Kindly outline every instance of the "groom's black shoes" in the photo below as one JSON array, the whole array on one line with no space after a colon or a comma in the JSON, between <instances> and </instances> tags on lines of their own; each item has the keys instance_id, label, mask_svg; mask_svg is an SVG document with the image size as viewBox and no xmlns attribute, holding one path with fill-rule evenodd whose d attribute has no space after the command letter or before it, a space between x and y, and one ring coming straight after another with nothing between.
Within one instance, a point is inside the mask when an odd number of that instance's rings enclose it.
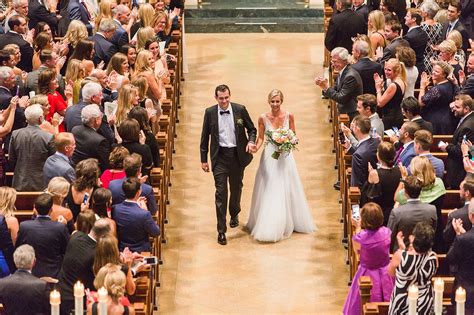
<instances>
[{"instance_id":1,"label":"groom's black shoes","mask_svg":"<svg viewBox=\"0 0 474 315\"><path fill-rule=\"evenodd\" d=\"M239 226L239 220L237 215L235 218L231 218L229 224L231 228L234 228Z\"/></svg>"},{"instance_id":2,"label":"groom's black shoes","mask_svg":"<svg viewBox=\"0 0 474 315\"><path fill-rule=\"evenodd\" d=\"M217 242L222 245L226 245L227 244L227 240L225 234L223 233L219 233L218 235Z\"/></svg>"}]
</instances>

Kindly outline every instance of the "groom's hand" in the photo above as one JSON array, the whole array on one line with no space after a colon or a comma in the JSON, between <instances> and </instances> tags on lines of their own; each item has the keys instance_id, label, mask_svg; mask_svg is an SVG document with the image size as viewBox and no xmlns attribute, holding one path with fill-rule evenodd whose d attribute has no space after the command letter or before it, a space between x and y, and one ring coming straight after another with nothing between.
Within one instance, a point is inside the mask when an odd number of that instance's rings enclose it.
<instances>
[{"instance_id":1,"label":"groom's hand","mask_svg":"<svg viewBox=\"0 0 474 315\"><path fill-rule=\"evenodd\" d=\"M201 167L204 172L208 172L210 171L209 164L207 163L201 163Z\"/></svg>"},{"instance_id":2,"label":"groom's hand","mask_svg":"<svg viewBox=\"0 0 474 315\"><path fill-rule=\"evenodd\" d=\"M246 152L253 154L254 153L258 150L256 150L256 145L253 143L249 142L247 145L246 150Z\"/></svg>"}]
</instances>

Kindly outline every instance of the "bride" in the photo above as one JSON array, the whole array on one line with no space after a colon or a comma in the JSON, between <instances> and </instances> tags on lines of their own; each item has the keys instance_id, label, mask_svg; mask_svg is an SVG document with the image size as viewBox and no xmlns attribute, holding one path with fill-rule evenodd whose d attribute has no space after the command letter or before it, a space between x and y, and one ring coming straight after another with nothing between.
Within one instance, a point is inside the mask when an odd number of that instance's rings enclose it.
<instances>
[{"instance_id":1,"label":"bride","mask_svg":"<svg viewBox=\"0 0 474 315\"><path fill-rule=\"evenodd\" d=\"M290 236L293 231L304 233L309 233L315 230L313 220L298 173L292 153L282 155L276 160L272 156L275 150L274 144L268 144L261 156L260 164L256 175L249 217L247 225L252 237L259 241L268 242L276 242ZM271 112L260 115L258 122L258 128L257 151L264 143L265 131L274 130L281 127L295 131L294 116L290 113L282 110L283 95L281 91L275 89L268 94L268 101L271 108Z\"/></svg>"}]
</instances>

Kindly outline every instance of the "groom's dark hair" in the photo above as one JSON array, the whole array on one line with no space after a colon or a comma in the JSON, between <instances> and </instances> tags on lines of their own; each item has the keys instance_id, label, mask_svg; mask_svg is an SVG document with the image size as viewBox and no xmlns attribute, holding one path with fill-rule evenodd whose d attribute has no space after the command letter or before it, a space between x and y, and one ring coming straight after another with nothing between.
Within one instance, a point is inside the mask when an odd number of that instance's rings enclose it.
<instances>
[{"instance_id":1,"label":"groom's dark hair","mask_svg":"<svg viewBox=\"0 0 474 315\"><path fill-rule=\"evenodd\" d=\"M229 92L229 94L231 94L230 89L227 85L223 84L220 85L215 88L215 95L217 98L217 93L220 92L230 91Z\"/></svg>"}]
</instances>

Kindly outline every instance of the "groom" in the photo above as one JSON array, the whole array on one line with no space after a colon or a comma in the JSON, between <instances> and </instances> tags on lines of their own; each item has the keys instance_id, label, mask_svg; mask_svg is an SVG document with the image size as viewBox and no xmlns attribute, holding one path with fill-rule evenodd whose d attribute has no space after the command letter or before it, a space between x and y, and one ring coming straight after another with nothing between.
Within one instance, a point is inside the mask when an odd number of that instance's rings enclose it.
<instances>
[{"instance_id":1,"label":"groom","mask_svg":"<svg viewBox=\"0 0 474 315\"><path fill-rule=\"evenodd\" d=\"M230 187L230 194L229 211L231 219L229 224L232 229L239 225L238 215L240 211L240 204L242 188L243 173L245 168L253 158L252 153L256 152L256 135L257 131L245 107L241 105L230 102L230 88L226 85L218 85L215 90L215 98L218 104L206 109L204 119L201 137L200 151L201 155L201 168L206 172L210 171L208 160L209 137L211 136L210 153L213 174L216 188L215 200L217 220L218 244L227 245L225 233L227 229L226 222L228 193L227 182Z\"/></svg>"}]
</instances>

